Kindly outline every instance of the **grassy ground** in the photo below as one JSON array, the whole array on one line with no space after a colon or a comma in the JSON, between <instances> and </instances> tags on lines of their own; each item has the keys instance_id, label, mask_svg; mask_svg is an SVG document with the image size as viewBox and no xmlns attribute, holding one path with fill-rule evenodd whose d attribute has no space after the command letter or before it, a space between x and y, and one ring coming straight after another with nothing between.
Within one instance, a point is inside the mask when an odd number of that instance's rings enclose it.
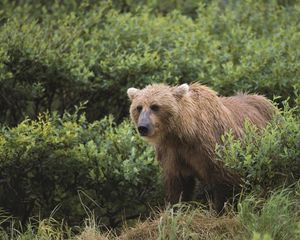
<instances>
[{"instance_id":1,"label":"grassy ground","mask_svg":"<svg viewBox=\"0 0 300 240\"><path fill-rule=\"evenodd\" d=\"M212 211L206 210L200 206L181 204L163 211L153 211L153 216L145 221L137 221L137 223L130 227L124 223L123 228L117 232L112 230L103 231L103 226L95 221L94 217L89 217L83 227L68 227L66 224L57 222L52 218L36 221L32 221L24 229L2 212L0 223L9 223L5 232L3 228L0 232L0 239L6 240L10 239L15 240L40 240L47 239L60 240L64 239L85 240L118 240L126 240L132 239L136 240L149 239L208 239L212 240L223 239L249 239L256 240L261 239L265 240L276 239L281 240L286 239L293 240L300 239L300 181L292 189L281 189L274 192L266 199L261 199L254 194L250 194L239 203L236 212L228 209L227 214L218 217Z\"/></svg>"}]
</instances>

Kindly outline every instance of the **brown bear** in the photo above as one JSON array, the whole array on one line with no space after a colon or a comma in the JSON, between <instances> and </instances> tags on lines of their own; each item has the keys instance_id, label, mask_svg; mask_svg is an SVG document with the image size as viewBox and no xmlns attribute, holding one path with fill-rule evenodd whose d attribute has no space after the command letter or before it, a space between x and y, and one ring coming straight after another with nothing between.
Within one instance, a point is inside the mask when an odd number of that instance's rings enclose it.
<instances>
[{"instance_id":1,"label":"brown bear","mask_svg":"<svg viewBox=\"0 0 300 240\"><path fill-rule=\"evenodd\" d=\"M220 161L215 161L215 148L217 143L221 145L221 136L230 129L237 138L243 137L243 129L246 118L259 128L263 128L271 119L276 108L264 97L259 95L239 94L232 97L220 97L212 90L206 86L195 83L191 85L185 84L173 87L161 84L148 85L144 89L128 88L127 93L131 101L130 114L139 134L147 140L155 149L157 158L163 168L167 200L172 204L181 200L186 201L191 200L193 193L196 177L202 183L209 186L212 190L212 200L215 210L221 211L230 191L235 187L239 187L240 179L238 173L233 173L227 170Z\"/></svg>"}]
</instances>

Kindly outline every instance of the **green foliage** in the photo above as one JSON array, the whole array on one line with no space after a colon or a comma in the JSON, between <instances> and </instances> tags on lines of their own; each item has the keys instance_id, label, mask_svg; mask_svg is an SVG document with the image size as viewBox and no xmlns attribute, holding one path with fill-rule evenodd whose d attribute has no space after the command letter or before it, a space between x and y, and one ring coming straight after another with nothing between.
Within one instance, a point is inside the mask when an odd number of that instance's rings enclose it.
<instances>
[{"instance_id":1,"label":"green foliage","mask_svg":"<svg viewBox=\"0 0 300 240\"><path fill-rule=\"evenodd\" d=\"M48 216L56 208L56 217L65 219L74 223L95 212L100 221L110 226L117 226L122 219L136 217L147 212L148 204L155 203L161 198L160 173L152 151L135 134L130 124L126 121L116 127L111 117L92 123L88 123L84 115L78 116L76 113L72 115L66 113L61 119L56 115L42 114L36 121L26 120L14 128L3 128L0 132L0 204L5 210L24 221L31 216L39 215L43 217Z\"/></svg>"},{"instance_id":2,"label":"green foliage","mask_svg":"<svg viewBox=\"0 0 300 240\"><path fill-rule=\"evenodd\" d=\"M42 1L18 1L14 4L9 1L2 1L0 15L0 121L14 126L28 116L35 119L41 111L57 111L61 114L80 102L88 100L87 111L87 118L91 120L100 119L109 113L113 114L118 121L128 114L127 88L132 86L141 87L154 82L164 82L172 84L197 81L207 84L225 96L238 91L247 91L263 93L271 98L276 95L293 97L293 86L299 87L299 44L300 40L299 29L299 6L295 4L282 4L275 1L220 1L216 0L210 1L147 1L125 1L101 1L69 1L65 3ZM192 13L193 19L182 14L187 5L198 8Z\"/></svg>"},{"instance_id":3,"label":"green foliage","mask_svg":"<svg viewBox=\"0 0 300 240\"><path fill-rule=\"evenodd\" d=\"M234 140L230 134L224 136L224 146L217 147L217 160L225 161L226 165L242 175L246 188L266 191L283 184L294 183L300 176L300 118L300 99L297 93L299 88L300 64L299 4L292 0L239 1L235 0L161 0L81 1L5 0L0 2L0 122L11 127L1 127L0 136L0 223L7 222L10 213L25 222L31 216L52 217L52 210L57 218L76 224L87 216L97 216L100 222L112 227L117 226L123 219L130 219L147 212L148 206L161 200L161 175L152 151L135 133L128 121L120 121L128 114L127 87L141 87L154 82L162 82L172 84L199 82L209 85L223 95L229 95L239 91L261 92L271 99L275 94L291 101L297 108L285 108L281 116L277 116L267 128L259 133L252 125L246 125L246 135L242 141ZM288 236L293 236L287 227L296 219L290 213L294 209L289 202L279 198L268 205L257 215L256 206L251 199L240 206L242 221L249 222L249 238L258 239L277 238L287 232ZM37 222L38 227L29 225L24 237L14 230L11 238L32 239L35 234L41 238L61 239L69 235L50 219ZM165 237L178 235L193 237L194 232L178 225L182 216L191 225L190 218L181 212L167 211L167 217L162 219L158 228L160 236ZM283 216L278 218L283 227L264 232L260 226L271 227L270 222L275 222L276 206L280 206ZM70 114L64 112L87 100L86 115ZM103 117L110 113L121 125L116 125L111 117ZM0 231L0 238L10 238Z\"/></svg>"},{"instance_id":4,"label":"green foliage","mask_svg":"<svg viewBox=\"0 0 300 240\"><path fill-rule=\"evenodd\" d=\"M222 138L224 143L222 146L217 146L217 160L224 161L227 166L240 174L244 180L244 185L246 188L266 191L285 184L288 185L296 181L300 178L300 119L297 113L299 108L290 108L285 103L285 109L282 113L277 115L271 123L264 129L259 132L251 123L246 123L245 132L245 137L241 140L236 140L230 132Z\"/></svg>"}]
</instances>

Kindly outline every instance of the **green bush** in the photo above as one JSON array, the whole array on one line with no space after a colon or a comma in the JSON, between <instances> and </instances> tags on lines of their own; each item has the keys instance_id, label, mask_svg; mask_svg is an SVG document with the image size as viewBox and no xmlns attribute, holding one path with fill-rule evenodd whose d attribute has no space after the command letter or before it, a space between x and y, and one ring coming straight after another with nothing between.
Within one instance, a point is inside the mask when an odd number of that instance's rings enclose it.
<instances>
[{"instance_id":1,"label":"green bush","mask_svg":"<svg viewBox=\"0 0 300 240\"><path fill-rule=\"evenodd\" d=\"M173 84L198 81L210 86L225 96L240 91L260 92L270 98L276 95L294 100L294 89L299 89L300 61L299 6L292 1L221 1L216 0L182 1L104 1L38 1L12 1L4 0L0 4L0 122L10 127L3 127L0 132L0 207L24 221L33 215L49 216L52 210L59 206L56 212L59 218L64 218L71 222L77 222L92 211L107 225L116 226L124 216L128 219L147 212L148 205L162 199L160 173L152 151L135 134L127 120L121 121L128 114L127 87L141 87L154 82L163 82ZM241 141L234 140L230 135L224 136L224 147L217 148L217 158L242 175L246 187L267 190L284 183L288 184L299 178L299 109L287 109L260 134L247 124L246 137ZM86 116L64 114L82 101L87 101ZM111 113L120 125L116 125L111 118L95 121ZM299 97L295 102L300 103Z\"/></svg>"},{"instance_id":2,"label":"green bush","mask_svg":"<svg viewBox=\"0 0 300 240\"><path fill-rule=\"evenodd\" d=\"M67 114L60 118L56 115L42 114L36 121L26 120L14 128L3 128L0 132L0 205L6 211L24 221L32 216L49 217L52 211L57 207L55 216L59 219L63 218L70 222L77 223L94 212L102 223L114 227L120 223L122 219L129 219L146 213L152 203L158 204L161 197L160 173L152 151L136 136L130 124L126 121L116 127L111 118L106 118L89 124L84 115L79 116Z\"/></svg>"},{"instance_id":3,"label":"green bush","mask_svg":"<svg viewBox=\"0 0 300 240\"><path fill-rule=\"evenodd\" d=\"M129 7L128 12L106 1L86 1L82 4L72 1L63 4L58 1L51 4L44 1L18 1L14 4L9 1L2 1L0 13L0 121L14 126L26 117L36 118L41 111L57 111L61 114L80 102L88 100L87 117L90 121L101 118L109 113L113 114L117 121L128 115L128 105L126 90L130 86L141 87L153 82L164 82L172 84L197 81L207 84L224 95L232 94L237 91L247 91L263 93L271 98L275 95L293 98L293 86L299 87L299 50L300 35L298 29L299 6L295 4L283 5L274 1L220 1L227 4L220 4L219 0L207 1L197 1L197 9L193 18L182 14L186 1L177 1L169 10L153 11L152 3L162 4L168 1L145 1L144 7ZM135 6L136 1L123 1L130 5Z\"/></svg>"},{"instance_id":4,"label":"green bush","mask_svg":"<svg viewBox=\"0 0 300 240\"><path fill-rule=\"evenodd\" d=\"M118 225L123 217L129 219L146 214L149 205L158 204L163 200L161 173L151 148L146 146L142 139L135 134L131 124L126 120L119 125L115 125L111 117L91 123L87 122L85 115L78 116L78 108L76 114L64 114L62 118L55 114L44 114L39 116L37 120L25 120L16 127L12 128L3 127L0 132L0 205L5 211L25 220L32 216L39 215L45 217L51 216L51 212L58 206L55 217L65 219L72 223L80 221L85 217L93 212L105 224L113 227ZM284 184L289 185L300 179L300 119L296 108L289 109L287 105L284 111L273 120L267 128L259 132L251 125L247 123L245 137L241 140L235 140L230 133L224 136L224 145L217 147L217 160L225 161L226 166L242 175L245 188L265 193Z\"/></svg>"},{"instance_id":5,"label":"green bush","mask_svg":"<svg viewBox=\"0 0 300 240\"><path fill-rule=\"evenodd\" d=\"M285 109L282 114L278 114L270 124L264 130L258 131L252 124L246 123L245 136L242 140L235 140L230 132L222 138L225 145L217 146L217 160L224 161L227 166L241 175L244 181L244 186L247 189L257 190L263 194L277 187L284 185L288 186L299 180L300 176L300 120L298 112L300 108L290 108L285 104Z\"/></svg>"}]
</instances>

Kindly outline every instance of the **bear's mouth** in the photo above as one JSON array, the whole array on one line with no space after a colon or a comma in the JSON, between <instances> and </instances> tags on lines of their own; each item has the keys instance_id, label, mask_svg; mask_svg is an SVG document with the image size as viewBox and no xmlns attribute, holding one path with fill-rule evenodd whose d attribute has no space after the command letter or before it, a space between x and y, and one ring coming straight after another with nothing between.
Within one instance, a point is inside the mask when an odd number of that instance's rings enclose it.
<instances>
[{"instance_id":1,"label":"bear's mouth","mask_svg":"<svg viewBox=\"0 0 300 240\"><path fill-rule=\"evenodd\" d=\"M148 133L145 135L140 134L141 137L150 142L157 142L157 140L159 136L160 135L156 133L160 133L159 132L158 126L155 126L151 128L149 132L148 130Z\"/></svg>"},{"instance_id":2,"label":"bear's mouth","mask_svg":"<svg viewBox=\"0 0 300 240\"><path fill-rule=\"evenodd\" d=\"M154 138L155 137L154 134L155 136L155 131L151 130L153 131L147 131L146 133L142 132L141 133L139 129L138 132L139 130L139 135L144 138Z\"/></svg>"}]
</instances>

